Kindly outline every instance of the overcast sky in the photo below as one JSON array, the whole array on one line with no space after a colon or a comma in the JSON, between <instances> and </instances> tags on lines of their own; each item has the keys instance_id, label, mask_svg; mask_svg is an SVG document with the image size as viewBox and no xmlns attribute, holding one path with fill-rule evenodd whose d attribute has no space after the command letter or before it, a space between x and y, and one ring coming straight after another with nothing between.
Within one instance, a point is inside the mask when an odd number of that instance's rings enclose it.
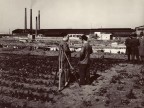
<instances>
[{"instance_id":1,"label":"overcast sky","mask_svg":"<svg viewBox=\"0 0 144 108\"><path fill-rule=\"evenodd\" d=\"M27 18L28 23L27 24L28 28L30 27L29 25L30 11L29 11L32 6L33 9L33 28L35 28L35 18L38 13L38 10L42 11L41 12L41 27L42 29L51 28L101 28L99 27L106 28L124 28L122 27L134 28L138 26L144 25L144 0L0 0L0 32L8 32L10 28L11 31L18 28L24 28L24 9L27 8Z\"/></svg>"}]
</instances>

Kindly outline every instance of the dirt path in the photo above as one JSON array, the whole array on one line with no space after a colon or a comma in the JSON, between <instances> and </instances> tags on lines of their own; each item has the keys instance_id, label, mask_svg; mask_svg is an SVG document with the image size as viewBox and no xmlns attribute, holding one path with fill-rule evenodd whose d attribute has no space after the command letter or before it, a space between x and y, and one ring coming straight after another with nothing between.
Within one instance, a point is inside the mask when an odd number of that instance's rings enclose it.
<instances>
[{"instance_id":1,"label":"dirt path","mask_svg":"<svg viewBox=\"0 0 144 108\"><path fill-rule=\"evenodd\" d=\"M102 72L100 72L96 73L102 75L94 81L92 85L87 85L80 87L79 87L77 83L71 84L70 87L67 88L62 91L63 96L57 100L58 101L54 104L52 105L51 103L50 107L69 108L83 108L87 107L94 108L143 108L144 106L144 86L140 85L136 84L136 81L134 80L141 80L138 78L142 77L142 65L132 64L118 64L120 65L116 65L110 69ZM144 79L141 83L144 85Z\"/></svg>"}]
</instances>

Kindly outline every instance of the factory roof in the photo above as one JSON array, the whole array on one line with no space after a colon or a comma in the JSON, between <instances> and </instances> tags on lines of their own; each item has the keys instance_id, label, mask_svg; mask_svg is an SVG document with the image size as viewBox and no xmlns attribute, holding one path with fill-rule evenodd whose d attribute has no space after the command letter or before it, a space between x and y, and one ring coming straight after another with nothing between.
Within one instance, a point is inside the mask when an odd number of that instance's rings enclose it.
<instances>
[{"instance_id":1,"label":"factory roof","mask_svg":"<svg viewBox=\"0 0 144 108\"><path fill-rule=\"evenodd\" d=\"M42 34L46 36L60 36L61 33L76 34L88 34L96 32L101 32L110 33L114 33L127 32L131 32L129 33L134 32L134 29L128 28L98 28L96 29L43 29L37 30L38 35L39 34ZM11 32L14 34L29 33L30 33L31 30L30 29L24 30L26 29L16 29ZM34 33L35 33L35 30L31 31Z\"/></svg>"}]
</instances>

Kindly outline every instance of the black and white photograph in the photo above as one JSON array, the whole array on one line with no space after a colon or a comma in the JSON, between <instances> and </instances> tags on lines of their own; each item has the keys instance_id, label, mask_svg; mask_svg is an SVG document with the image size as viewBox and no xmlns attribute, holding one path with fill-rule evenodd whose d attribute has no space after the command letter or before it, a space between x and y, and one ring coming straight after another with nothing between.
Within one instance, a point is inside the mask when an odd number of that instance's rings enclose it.
<instances>
[{"instance_id":1,"label":"black and white photograph","mask_svg":"<svg viewBox=\"0 0 144 108\"><path fill-rule=\"evenodd\" d=\"M0 0L0 108L144 108L144 0Z\"/></svg>"}]
</instances>

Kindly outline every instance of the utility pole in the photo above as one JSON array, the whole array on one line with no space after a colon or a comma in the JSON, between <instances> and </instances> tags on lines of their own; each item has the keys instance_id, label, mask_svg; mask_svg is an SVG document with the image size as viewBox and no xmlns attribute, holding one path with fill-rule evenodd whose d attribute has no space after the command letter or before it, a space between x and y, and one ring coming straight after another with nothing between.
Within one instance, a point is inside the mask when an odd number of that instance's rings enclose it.
<instances>
[{"instance_id":1,"label":"utility pole","mask_svg":"<svg viewBox=\"0 0 144 108\"><path fill-rule=\"evenodd\" d=\"M92 24L91 22L90 34L91 35Z\"/></svg>"},{"instance_id":2,"label":"utility pole","mask_svg":"<svg viewBox=\"0 0 144 108\"><path fill-rule=\"evenodd\" d=\"M10 33L10 28L9 30L9 35Z\"/></svg>"},{"instance_id":3,"label":"utility pole","mask_svg":"<svg viewBox=\"0 0 144 108\"><path fill-rule=\"evenodd\" d=\"M101 41L102 39L102 25L101 27Z\"/></svg>"}]
</instances>

